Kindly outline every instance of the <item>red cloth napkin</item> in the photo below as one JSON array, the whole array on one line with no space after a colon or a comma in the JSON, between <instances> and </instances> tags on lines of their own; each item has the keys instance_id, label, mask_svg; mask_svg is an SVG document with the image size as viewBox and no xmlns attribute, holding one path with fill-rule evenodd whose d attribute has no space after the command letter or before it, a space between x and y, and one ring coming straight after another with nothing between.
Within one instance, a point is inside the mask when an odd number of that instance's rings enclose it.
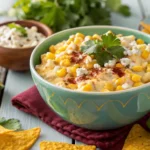
<instances>
[{"instance_id":1,"label":"red cloth napkin","mask_svg":"<svg viewBox=\"0 0 150 150\"><path fill-rule=\"evenodd\" d=\"M22 93L12 98L12 102L13 106L17 107L18 109L36 116L37 117L38 117L47 124L59 132L69 137L82 142L86 144L93 145L95 145L103 150L121 150L124 143L126 137L132 126L133 125L129 125L118 129L105 131L94 131L86 129L81 128L67 122L62 119L53 112L44 101L40 95L36 87L34 85L33 87ZM150 117L150 113L144 117L140 120L137 122L140 124L146 129L146 120Z\"/></svg>"}]
</instances>

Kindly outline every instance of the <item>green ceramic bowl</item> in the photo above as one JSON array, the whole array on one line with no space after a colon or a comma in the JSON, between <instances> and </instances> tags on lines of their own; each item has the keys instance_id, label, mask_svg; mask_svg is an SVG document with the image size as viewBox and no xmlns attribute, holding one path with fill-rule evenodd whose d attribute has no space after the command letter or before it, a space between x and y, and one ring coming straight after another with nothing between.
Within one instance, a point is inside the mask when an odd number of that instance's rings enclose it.
<instances>
[{"instance_id":1,"label":"green ceramic bowl","mask_svg":"<svg viewBox=\"0 0 150 150\"><path fill-rule=\"evenodd\" d=\"M123 91L119 91L106 93L100 93L92 92L88 93L84 92L74 91L56 86L50 83L45 80L37 73L35 69L34 69L36 65L40 63L40 58L41 54L47 52L50 45L55 44L63 40L68 39L69 36L78 32L84 33L86 35L92 35L96 33L102 34L110 30L117 34L122 33L120 34L127 35L134 35L138 38L143 39L146 43L150 43L150 36L138 31L126 28L111 26L90 26L86 27L75 28L63 31L55 34L46 39L46 40L35 48L31 56L30 61L30 67L33 79L43 99L52 110L65 120L74 124L81 127L95 130L99 130L112 129L127 125L139 119L149 112L150 108L150 85L149 83L142 86Z\"/></svg>"}]
</instances>

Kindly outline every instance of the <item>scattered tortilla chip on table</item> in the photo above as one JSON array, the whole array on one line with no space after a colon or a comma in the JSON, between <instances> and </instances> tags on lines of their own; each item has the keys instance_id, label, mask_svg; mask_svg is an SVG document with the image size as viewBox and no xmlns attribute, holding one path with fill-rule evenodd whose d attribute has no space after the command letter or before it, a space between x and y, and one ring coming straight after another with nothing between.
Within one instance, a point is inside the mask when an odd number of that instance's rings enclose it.
<instances>
[{"instance_id":1,"label":"scattered tortilla chip on table","mask_svg":"<svg viewBox=\"0 0 150 150\"><path fill-rule=\"evenodd\" d=\"M144 129L138 124L135 124L130 131L125 141L125 142L124 146L122 150L150 150L150 133L148 132Z\"/></svg>"},{"instance_id":2,"label":"scattered tortilla chip on table","mask_svg":"<svg viewBox=\"0 0 150 150\"><path fill-rule=\"evenodd\" d=\"M0 135L3 134L13 131L14 130L10 130L5 128L1 126L0 127Z\"/></svg>"},{"instance_id":3,"label":"scattered tortilla chip on table","mask_svg":"<svg viewBox=\"0 0 150 150\"><path fill-rule=\"evenodd\" d=\"M40 129L38 126L37 128L29 129L30 130L18 131L19 132L14 131L3 134L0 134L0 150L29 150L31 147L35 142L38 138L40 133Z\"/></svg>"},{"instance_id":4,"label":"scattered tortilla chip on table","mask_svg":"<svg viewBox=\"0 0 150 150\"><path fill-rule=\"evenodd\" d=\"M96 150L96 146L91 146L93 145L89 146L91 145L77 145L65 143L59 142L52 142L42 141L40 144L40 150L59 150L57 149L64 150Z\"/></svg>"}]
</instances>

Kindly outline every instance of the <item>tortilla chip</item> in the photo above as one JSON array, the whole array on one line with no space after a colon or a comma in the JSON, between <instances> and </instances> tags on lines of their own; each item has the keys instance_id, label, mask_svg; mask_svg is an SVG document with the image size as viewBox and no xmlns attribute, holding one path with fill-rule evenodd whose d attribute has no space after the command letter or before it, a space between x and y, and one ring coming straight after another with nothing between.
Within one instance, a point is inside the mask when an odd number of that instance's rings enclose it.
<instances>
[{"instance_id":1,"label":"tortilla chip","mask_svg":"<svg viewBox=\"0 0 150 150\"><path fill-rule=\"evenodd\" d=\"M4 134L0 135L0 150L29 150L34 143L37 139L39 136L40 132L40 128L32 128L34 129L27 130L16 132L9 132L6 134Z\"/></svg>"},{"instance_id":2,"label":"tortilla chip","mask_svg":"<svg viewBox=\"0 0 150 150\"><path fill-rule=\"evenodd\" d=\"M1 126L0 127L0 135L3 134L13 131L14 130L10 130L5 128Z\"/></svg>"},{"instance_id":3,"label":"tortilla chip","mask_svg":"<svg viewBox=\"0 0 150 150\"><path fill-rule=\"evenodd\" d=\"M125 142L124 146L122 150L150 150L150 133L148 132L144 129L138 124L135 124L130 131Z\"/></svg>"},{"instance_id":4,"label":"tortilla chip","mask_svg":"<svg viewBox=\"0 0 150 150\"><path fill-rule=\"evenodd\" d=\"M40 150L59 150L57 149L64 150L96 150L96 147L94 146L81 145L77 145L65 143L59 142L52 142L42 141L40 144Z\"/></svg>"}]
</instances>

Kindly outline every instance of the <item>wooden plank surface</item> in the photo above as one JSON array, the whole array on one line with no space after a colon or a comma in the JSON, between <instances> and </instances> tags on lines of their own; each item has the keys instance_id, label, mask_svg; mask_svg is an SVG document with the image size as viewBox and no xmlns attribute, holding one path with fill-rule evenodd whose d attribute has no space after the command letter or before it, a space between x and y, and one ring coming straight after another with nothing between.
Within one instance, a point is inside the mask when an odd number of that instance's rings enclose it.
<instances>
[{"instance_id":1,"label":"wooden plank surface","mask_svg":"<svg viewBox=\"0 0 150 150\"><path fill-rule=\"evenodd\" d=\"M1 67L0 68L0 82L4 84L5 82L6 77L7 73L7 70L5 68ZM4 90L0 90L0 105L1 107L1 103Z\"/></svg>"}]
</instances>

